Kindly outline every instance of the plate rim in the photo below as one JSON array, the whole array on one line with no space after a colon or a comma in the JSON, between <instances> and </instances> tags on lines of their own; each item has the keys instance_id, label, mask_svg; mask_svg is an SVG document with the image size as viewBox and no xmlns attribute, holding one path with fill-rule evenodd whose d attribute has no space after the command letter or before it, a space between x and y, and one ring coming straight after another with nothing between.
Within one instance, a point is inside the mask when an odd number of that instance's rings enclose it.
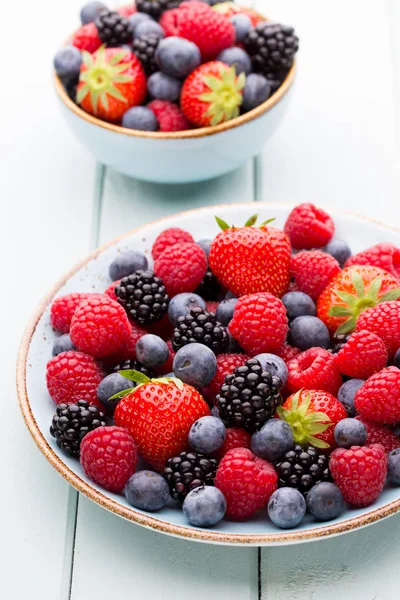
<instances>
[{"instance_id":1,"label":"plate rim","mask_svg":"<svg viewBox=\"0 0 400 600\"><path fill-rule=\"evenodd\" d=\"M292 544L338 535L363 527L390 516L400 511L400 498L364 514L337 523L322 525L309 530L283 530L276 533L257 534L245 533L238 534L221 532L210 529L203 529L169 523L156 517L138 512L132 507L125 507L88 484L62 461L53 450L39 428L30 405L26 381L28 353L31 341L39 321L50 302L65 283L89 262L109 248L132 235L175 218L179 218L195 214L248 206L255 207L253 202L205 206L173 214L142 225L127 232L98 247L64 274L42 299L28 322L19 347L16 372L16 381L18 401L24 420L33 439L41 452L56 471L73 487L95 503L115 514L127 520L148 528L177 537L209 543L250 546ZM353 212L332 210L328 207L329 214L350 217L400 233L400 229L371 218ZM293 208L295 204L279 202L258 202L257 208L273 209L274 207L289 209Z\"/></svg>"}]
</instances>

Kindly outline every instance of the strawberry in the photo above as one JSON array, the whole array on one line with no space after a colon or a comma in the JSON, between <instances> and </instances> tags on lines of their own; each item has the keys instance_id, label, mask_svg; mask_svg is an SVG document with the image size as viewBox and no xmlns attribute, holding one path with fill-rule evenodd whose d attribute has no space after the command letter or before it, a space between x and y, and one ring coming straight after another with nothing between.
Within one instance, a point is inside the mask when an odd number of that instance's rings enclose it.
<instances>
[{"instance_id":1,"label":"strawberry","mask_svg":"<svg viewBox=\"0 0 400 600\"><path fill-rule=\"evenodd\" d=\"M377 335L361 329L360 331L353 333L335 357L336 363L341 373L350 377L360 379L366 379L386 366L388 355L385 345L381 338Z\"/></svg>"},{"instance_id":2,"label":"strawberry","mask_svg":"<svg viewBox=\"0 0 400 600\"><path fill-rule=\"evenodd\" d=\"M219 218L216 219L223 231L218 234L212 243L209 256L209 266L220 282L237 296L259 292L268 292L276 296L280 297L287 291L289 283L289 271L291 251L289 240L283 232L273 227L268 227L264 224L259 227L254 227L258 215L253 215L244 226L239 228L231 227Z\"/></svg>"},{"instance_id":3,"label":"strawberry","mask_svg":"<svg viewBox=\"0 0 400 600\"><path fill-rule=\"evenodd\" d=\"M338 262L333 257L326 253L318 250L313 251L302 251L292 256L290 267L291 275L296 285L298 290L308 294L313 300L317 300L318 297L334 277L338 275L341 270Z\"/></svg>"},{"instance_id":4,"label":"strawberry","mask_svg":"<svg viewBox=\"0 0 400 600\"><path fill-rule=\"evenodd\" d=\"M102 119L112 122L118 122L126 110L131 107L140 104L144 101L147 92L145 75L140 62L132 52L118 48L106 48L102 46L92 55L87 52L82 53L83 60L77 92L77 102L86 111Z\"/></svg>"},{"instance_id":5,"label":"strawberry","mask_svg":"<svg viewBox=\"0 0 400 600\"><path fill-rule=\"evenodd\" d=\"M336 365L334 356L325 349L319 347L315 347L302 352L287 363L288 371L288 376L287 387L290 391L295 392L305 388L313 388L327 391L336 396L342 383L342 378L339 370Z\"/></svg>"},{"instance_id":6,"label":"strawberry","mask_svg":"<svg viewBox=\"0 0 400 600\"><path fill-rule=\"evenodd\" d=\"M346 267L354 265L368 265L378 267L383 269L395 277L400 281L400 249L391 243L379 243L349 258L345 264Z\"/></svg>"},{"instance_id":7,"label":"strawberry","mask_svg":"<svg viewBox=\"0 0 400 600\"><path fill-rule=\"evenodd\" d=\"M230 67L220 61L214 61L199 65L186 79L182 87L181 96L181 108L187 119L199 127L214 126L239 116L243 98L242 91L244 87L246 78L244 72L237 76L234 67Z\"/></svg>"},{"instance_id":8,"label":"strawberry","mask_svg":"<svg viewBox=\"0 0 400 600\"><path fill-rule=\"evenodd\" d=\"M181 452L188 449L188 436L190 428L195 421L203 416L210 415L209 407L196 389L174 378L150 379L144 375L135 371L122 371L123 375L139 384L136 388L119 393L123 396L118 404L114 414L115 424L128 430L134 439L141 457L156 469L162 471L168 458L176 456Z\"/></svg>"},{"instance_id":9,"label":"strawberry","mask_svg":"<svg viewBox=\"0 0 400 600\"><path fill-rule=\"evenodd\" d=\"M220 2L214 5L212 9L222 14L228 18L236 14L244 14L248 16L251 20L254 27L260 22L265 21L265 17L253 9L245 6L240 6L233 2L227 1L229 2Z\"/></svg>"},{"instance_id":10,"label":"strawberry","mask_svg":"<svg viewBox=\"0 0 400 600\"><path fill-rule=\"evenodd\" d=\"M86 51L90 53L96 52L100 47L102 43L98 35L97 27L94 22L91 22L85 25L84 25L77 30L73 36L71 43L75 47L82 51Z\"/></svg>"},{"instance_id":11,"label":"strawberry","mask_svg":"<svg viewBox=\"0 0 400 600\"><path fill-rule=\"evenodd\" d=\"M336 445L334 437L334 427L338 422L347 417L347 414L342 404L331 394L322 390L302 389L289 397L282 406L277 409L278 416L292 427L294 442L303 446L310 444L318 448L325 449L335 447Z\"/></svg>"},{"instance_id":12,"label":"strawberry","mask_svg":"<svg viewBox=\"0 0 400 600\"><path fill-rule=\"evenodd\" d=\"M396 366L391 366L371 376L359 389L356 393L354 400L354 404L362 419L376 423L387 424L394 424L400 421L400 371Z\"/></svg>"},{"instance_id":13,"label":"strawberry","mask_svg":"<svg viewBox=\"0 0 400 600\"><path fill-rule=\"evenodd\" d=\"M332 238L334 231L334 224L331 218L326 212L312 204L308 203L304 203L295 207L290 213L285 223L284 230L289 237L293 248L298 249L305 249L320 248L326 245Z\"/></svg>"},{"instance_id":14,"label":"strawberry","mask_svg":"<svg viewBox=\"0 0 400 600\"><path fill-rule=\"evenodd\" d=\"M388 349L390 358L392 358L400 347L400 303L396 301L389 301L378 304L374 307L368 309L361 314L357 322L356 331L366 330L379 336L383 341Z\"/></svg>"},{"instance_id":15,"label":"strawberry","mask_svg":"<svg viewBox=\"0 0 400 600\"><path fill-rule=\"evenodd\" d=\"M317 316L325 323L332 334L348 333L355 328L359 315L368 308L390 300L395 300L400 297L400 290L397 279L385 271L377 267L353 265L344 269L336 276L319 296L317 304ZM367 326L362 329L369 329Z\"/></svg>"}]
</instances>

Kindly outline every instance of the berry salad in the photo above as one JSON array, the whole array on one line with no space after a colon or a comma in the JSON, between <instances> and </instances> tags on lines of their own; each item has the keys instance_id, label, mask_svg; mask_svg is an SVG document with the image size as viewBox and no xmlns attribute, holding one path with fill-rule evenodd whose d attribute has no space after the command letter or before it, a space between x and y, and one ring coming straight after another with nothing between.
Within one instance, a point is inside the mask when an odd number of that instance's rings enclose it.
<instances>
[{"instance_id":1,"label":"berry salad","mask_svg":"<svg viewBox=\"0 0 400 600\"><path fill-rule=\"evenodd\" d=\"M177 228L165 229L155 239L149 258L135 248L119 252L109 267L109 283L102 293L72 293L54 299L50 309L51 324L58 335L46 371L47 389L56 406L49 432L62 451L79 461L88 478L109 491L125 496L130 506L147 511L162 511L167 504L181 508L188 522L195 527L211 527L224 519L240 521L251 519L259 511L278 528L295 528L306 518L322 522L334 519L352 507L366 507L378 499L385 485L400 485L400 249L390 243L379 243L353 256L347 241L334 238L335 224L326 212L307 202L292 209L282 230L254 215L242 226L232 226L216 216L221 232L213 239L194 240L190 232ZM165 4L160 1L137 3L159 17Z\"/></svg>"},{"instance_id":2,"label":"berry salad","mask_svg":"<svg viewBox=\"0 0 400 600\"><path fill-rule=\"evenodd\" d=\"M55 70L70 98L84 110L98 118L133 130L171 132L216 125L230 120L257 107L275 93L287 76L299 46L298 39L292 27L269 21L252 9L230 1L200 0L139 0L118 10L112 10L98 0L84 4L80 14L81 26L71 37L68 44L59 50L54 57Z\"/></svg>"}]
</instances>

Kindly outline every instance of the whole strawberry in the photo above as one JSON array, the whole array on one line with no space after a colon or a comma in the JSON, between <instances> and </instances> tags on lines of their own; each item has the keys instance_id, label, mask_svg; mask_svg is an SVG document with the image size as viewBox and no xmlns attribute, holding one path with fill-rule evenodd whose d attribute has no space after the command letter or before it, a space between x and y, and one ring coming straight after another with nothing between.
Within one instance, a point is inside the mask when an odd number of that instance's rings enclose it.
<instances>
[{"instance_id":1,"label":"whole strawberry","mask_svg":"<svg viewBox=\"0 0 400 600\"><path fill-rule=\"evenodd\" d=\"M394 424L400 421L400 371L397 367L391 366L373 375L362 385L356 393L354 401L357 410L363 419L374 422L384 424Z\"/></svg>"},{"instance_id":2,"label":"whole strawberry","mask_svg":"<svg viewBox=\"0 0 400 600\"><path fill-rule=\"evenodd\" d=\"M354 446L349 449L339 448L332 453L329 466L335 482L341 491L345 500L355 506L365 506L369 505L377 499L382 491L386 479L387 469L387 458L383 447L379 444L373 444L368 446Z\"/></svg>"},{"instance_id":3,"label":"whole strawberry","mask_svg":"<svg viewBox=\"0 0 400 600\"><path fill-rule=\"evenodd\" d=\"M383 269L398 279L400 279L400 249L391 243L379 243L351 257L347 260L345 265L346 267L354 265L368 265L378 267Z\"/></svg>"},{"instance_id":4,"label":"whole strawberry","mask_svg":"<svg viewBox=\"0 0 400 600\"><path fill-rule=\"evenodd\" d=\"M197 390L177 379L159 379L151 380L142 374L134 372L123 372L125 376L140 384L120 400L114 414L115 424L128 430L134 439L141 457L156 469L162 471L168 458L175 456L188 449L188 434L193 423L199 418L210 414L209 407Z\"/></svg>"},{"instance_id":5,"label":"whole strawberry","mask_svg":"<svg viewBox=\"0 0 400 600\"><path fill-rule=\"evenodd\" d=\"M241 521L251 518L260 510L265 507L270 497L277 487L277 474L273 466L268 462L254 455L248 448L236 448L227 452L219 465L214 485L224 493L227 503L226 517L233 520Z\"/></svg>"},{"instance_id":6,"label":"whole strawberry","mask_svg":"<svg viewBox=\"0 0 400 600\"><path fill-rule=\"evenodd\" d=\"M102 407L97 398L97 389L104 376L100 367L92 357L81 352L73 351L66 351L52 358L47 364L46 371L46 378L47 386L50 396L56 404L64 403L68 404L72 403L76 403L80 400L86 400L91 404Z\"/></svg>"},{"instance_id":7,"label":"whole strawberry","mask_svg":"<svg viewBox=\"0 0 400 600\"><path fill-rule=\"evenodd\" d=\"M213 272L222 284L230 290L237 296L259 292L268 292L280 298L288 290L291 250L289 240L283 232L273 227L268 227L264 224L260 227L254 227L258 215L254 215L247 222L244 227L230 227L220 219L216 219L223 231L219 233L213 241L209 256L209 264Z\"/></svg>"},{"instance_id":8,"label":"whole strawberry","mask_svg":"<svg viewBox=\"0 0 400 600\"><path fill-rule=\"evenodd\" d=\"M326 253L318 250L313 251L308 251L300 252L292 256L290 267L291 275L296 285L298 290L307 294L314 300L316 300L332 279L340 273L340 267L338 262L333 257Z\"/></svg>"},{"instance_id":9,"label":"whole strawberry","mask_svg":"<svg viewBox=\"0 0 400 600\"><path fill-rule=\"evenodd\" d=\"M305 249L320 248L326 245L332 238L334 231L334 224L330 216L323 210L310 203L303 203L295 207L290 213L285 223L284 230L289 237L293 248L298 249Z\"/></svg>"},{"instance_id":10,"label":"whole strawberry","mask_svg":"<svg viewBox=\"0 0 400 600\"><path fill-rule=\"evenodd\" d=\"M246 78L243 72L238 77L234 67L230 67L220 61L214 61L200 65L187 77L182 87L180 100L182 110L187 119L199 127L214 126L237 117L240 113L240 107L243 101L242 91L244 87Z\"/></svg>"},{"instance_id":11,"label":"whole strawberry","mask_svg":"<svg viewBox=\"0 0 400 600\"><path fill-rule=\"evenodd\" d=\"M389 353L389 356L392 358L400 347L400 302L396 301L380 302L374 307L368 309L360 315L357 321L356 331L366 330L379 336L383 341ZM396 290L392 292L397 295Z\"/></svg>"},{"instance_id":12,"label":"whole strawberry","mask_svg":"<svg viewBox=\"0 0 400 600\"><path fill-rule=\"evenodd\" d=\"M350 377L360 379L366 379L386 366L388 358L388 353L384 343L381 338L377 335L361 329L360 331L353 333L341 349L336 356L336 363L341 373Z\"/></svg>"},{"instance_id":13,"label":"whole strawberry","mask_svg":"<svg viewBox=\"0 0 400 600\"><path fill-rule=\"evenodd\" d=\"M342 383L342 378L334 357L331 353L324 349L319 347L313 347L297 355L287 363L288 371L288 375L287 388L294 393L304 388L324 390L336 396Z\"/></svg>"},{"instance_id":14,"label":"whole strawberry","mask_svg":"<svg viewBox=\"0 0 400 600\"><path fill-rule=\"evenodd\" d=\"M83 62L77 92L77 102L87 112L107 121L118 122L128 108L141 104L145 99L147 91L145 74L140 62L132 52L119 48L106 48L102 46L93 54L82 52Z\"/></svg>"}]
</instances>

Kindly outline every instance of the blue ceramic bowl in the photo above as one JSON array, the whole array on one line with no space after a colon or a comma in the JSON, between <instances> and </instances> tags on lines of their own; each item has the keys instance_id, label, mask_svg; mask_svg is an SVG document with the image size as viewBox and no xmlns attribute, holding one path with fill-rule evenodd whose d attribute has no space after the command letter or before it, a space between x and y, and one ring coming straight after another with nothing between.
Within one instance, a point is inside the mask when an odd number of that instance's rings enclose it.
<instances>
[{"instance_id":1,"label":"blue ceramic bowl","mask_svg":"<svg viewBox=\"0 0 400 600\"><path fill-rule=\"evenodd\" d=\"M87 147L99 162L129 176L148 181L163 183L181 183L205 180L222 175L236 169L253 156L259 153L264 145L281 123L287 109L295 76L295 63L279 89L266 101L248 113L217 126L169 133L139 131L125 128L103 121L85 112L70 99L59 79L55 75L55 88L60 101L63 115L76 138Z\"/></svg>"}]
</instances>

